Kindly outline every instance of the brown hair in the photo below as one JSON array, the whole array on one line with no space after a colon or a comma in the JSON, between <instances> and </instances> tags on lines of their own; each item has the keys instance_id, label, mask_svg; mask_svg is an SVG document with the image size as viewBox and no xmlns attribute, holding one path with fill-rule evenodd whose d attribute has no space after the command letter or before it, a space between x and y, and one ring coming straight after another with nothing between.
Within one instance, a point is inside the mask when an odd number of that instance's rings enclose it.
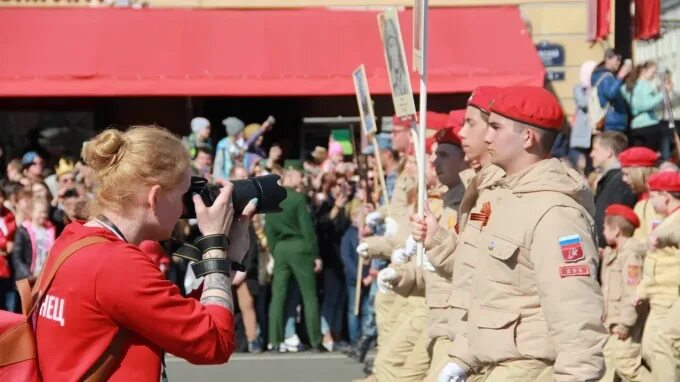
<instances>
[{"instance_id":1,"label":"brown hair","mask_svg":"<svg viewBox=\"0 0 680 382\"><path fill-rule=\"evenodd\" d=\"M85 162L95 172L95 196L88 211L94 216L106 208L119 212L126 206L131 198L141 185L160 185L164 191L176 186L181 180L190 164L189 154L177 137L165 129L154 125L134 126L124 132L114 129L105 130L83 145L82 156Z\"/></svg>"},{"instance_id":2,"label":"brown hair","mask_svg":"<svg viewBox=\"0 0 680 382\"><path fill-rule=\"evenodd\" d=\"M605 217L605 224L610 227L614 227L620 229L623 236L627 238L632 236L635 230L633 224L624 218L620 216L609 215Z\"/></svg>"},{"instance_id":3,"label":"brown hair","mask_svg":"<svg viewBox=\"0 0 680 382\"><path fill-rule=\"evenodd\" d=\"M628 144L628 140L626 136L622 133L614 131L606 131L600 134L596 139L602 145L607 147L611 149L616 157L624 150L625 150Z\"/></svg>"},{"instance_id":4,"label":"brown hair","mask_svg":"<svg viewBox=\"0 0 680 382\"><path fill-rule=\"evenodd\" d=\"M653 167L627 167L626 170L634 193L639 194L647 191L647 180L649 175L657 171L657 169Z\"/></svg>"},{"instance_id":5,"label":"brown hair","mask_svg":"<svg viewBox=\"0 0 680 382\"><path fill-rule=\"evenodd\" d=\"M657 65L655 61L647 61L643 63L634 67L634 69L626 76L625 81L625 87L628 93L632 93L632 91L636 83L637 82L642 71Z\"/></svg>"}]
</instances>

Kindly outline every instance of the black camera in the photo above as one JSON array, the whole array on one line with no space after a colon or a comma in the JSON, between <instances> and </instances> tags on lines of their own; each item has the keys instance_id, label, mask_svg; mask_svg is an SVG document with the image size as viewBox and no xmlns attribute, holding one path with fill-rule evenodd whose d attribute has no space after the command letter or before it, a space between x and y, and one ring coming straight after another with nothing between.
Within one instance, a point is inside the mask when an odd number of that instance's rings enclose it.
<instances>
[{"instance_id":1,"label":"black camera","mask_svg":"<svg viewBox=\"0 0 680 382\"><path fill-rule=\"evenodd\" d=\"M277 175L266 175L240 180L234 180L230 181L233 185L232 199L234 210L234 216L238 216L242 214L243 210L251 199L258 198L258 203L256 213L270 213L282 211L279 205L287 196L287 190L277 183L281 178ZM195 194L199 194L206 206L212 206L214 202L220 193L221 185L210 183L205 178L201 177L193 176L189 190L183 195L184 211L182 218L191 219L196 217L195 208L192 197Z\"/></svg>"}]
</instances>

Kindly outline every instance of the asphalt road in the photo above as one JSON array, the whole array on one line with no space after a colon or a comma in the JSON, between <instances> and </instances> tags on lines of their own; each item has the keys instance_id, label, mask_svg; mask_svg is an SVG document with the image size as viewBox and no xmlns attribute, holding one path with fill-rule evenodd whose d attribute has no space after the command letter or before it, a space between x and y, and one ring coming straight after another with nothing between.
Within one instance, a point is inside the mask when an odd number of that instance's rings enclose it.
<instances>
[{"instance_id":1,"label":"asphalt road","mask_svg":"<svg viewBox=\"0 0 680 382\"><path fill-rule=\"evenodd\" d=\"M315 354L304 352L282 354L270 353L254 354L240 353L233 355L228 364L217 366L198 366L192 365L181 359L168 356L166 362L170 382L209 382L213 381L226 382L240 381L255 382L296 382L300 381L329 382L348 382L355 378L363 378L362 365L352 360L340 353L329 353Z\"/></svg>"}]
</instances>

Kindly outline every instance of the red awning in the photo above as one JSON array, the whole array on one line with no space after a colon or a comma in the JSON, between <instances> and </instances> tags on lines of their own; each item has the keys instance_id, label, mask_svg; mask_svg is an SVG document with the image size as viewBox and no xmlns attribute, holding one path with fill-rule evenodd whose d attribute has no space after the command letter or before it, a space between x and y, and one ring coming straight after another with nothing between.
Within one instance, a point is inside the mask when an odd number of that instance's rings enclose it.
<instances>
[{"instance_id":1,"label":"red awning","mask_svg":"<svg viewBox=\"0 0 680 382\"><path fill-rule=\"evenodd\" d=\"M67 9L3 8L0 15L0 96L148 96L152 95L247 96L346 95L355 92L350 73L360 64L365 64L371 92L375 94L390 94L376 17L377 12L321 9L266 10L166 9ZM430 9L430 56L427 92L438 93L468 92L480 85L543 85L544 70L516 7L459 7ZM409 64L411 66L412 14L410 10L399 13ZM414 74L412 81L417 91L417 78Z\"/></svg>"}]
</instances>

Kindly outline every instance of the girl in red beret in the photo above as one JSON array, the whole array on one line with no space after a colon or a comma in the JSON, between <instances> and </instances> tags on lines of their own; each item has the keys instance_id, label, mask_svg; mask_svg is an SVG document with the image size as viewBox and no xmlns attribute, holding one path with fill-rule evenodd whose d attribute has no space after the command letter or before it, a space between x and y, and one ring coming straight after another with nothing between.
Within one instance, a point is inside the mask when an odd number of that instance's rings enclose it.
<instances>
[{"instance_id":1,"label":"girl in red beret","mask_svg":"<svg viewBox=\"0 0 680 382\"><path fill-rule=\"evenodd\" d=\"M655 210L649 199L649 193L647 185L647 180L650 175L657 171L656 165L658 158L658 154L650 149L643 147L631 147L620 153L618 158L622 168L623 177L623 181L628 184L639 199L634 208L635 212L640 219L640 227L636 229L634 236L635 238L644 242L655 225L658 225L662 218Z\"/></svg>"}]
</instances>

